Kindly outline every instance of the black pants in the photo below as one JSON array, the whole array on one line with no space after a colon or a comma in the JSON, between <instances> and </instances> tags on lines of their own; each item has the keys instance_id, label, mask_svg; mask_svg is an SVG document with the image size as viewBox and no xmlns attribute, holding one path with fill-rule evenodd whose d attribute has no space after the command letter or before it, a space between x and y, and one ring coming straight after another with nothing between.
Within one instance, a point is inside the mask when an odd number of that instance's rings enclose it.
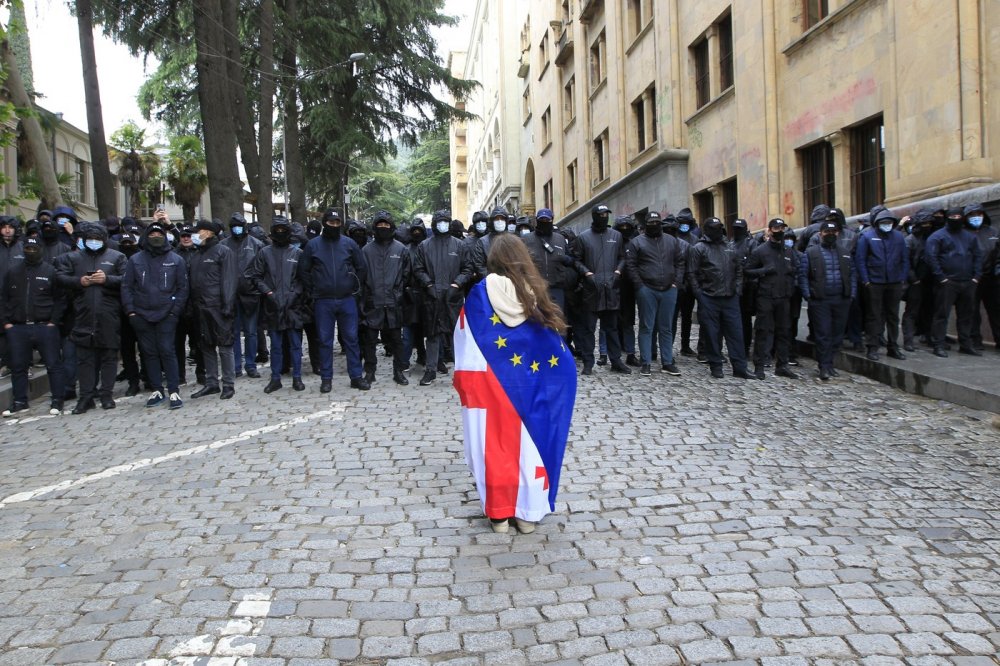
<instances>
[{"instance_id":1,"label":"black pants","mask_svg":"<svg viewBox=\"0 0 1000 666\"><path fill-rule=\"evenodd\" d=\"M935 289L935 315L932 328L932 344L935 349L944 347L948 321L952 308L956 309L956 326L960 348L968 349L973 345L972 336L973 311L975 307L976 284L970 280L949 280L937 285Z\"/></svg>"},{"instance_id":2,"label":"black pants","mask_svg":"<svg viewBox=\"0 0 1000 666\"><path fill-rule=\"evenodd\" d=\"M400 328L385 328L379 329L362 326L360 331L363 363L365 374L374 373L377 367L377 355L376 346L380 333L384 346L392 353L393 372L400 372L406 369L408 365L404 357L401 330Z\"/></svg>"},{"instance_id":3,"label":"black pants","mask_svg":"<svg viewBox=\"0 0 1000 666\"><path fill-rule=\"evenodd\" d=\"M985 310L995 345L1000 345L1000 292L1000 282L995 276L984 276L977 287L975 305L973 309L972 334L973 343L977 346L983 345L982 328L982 312L980 308Z\"/></svg>"},{"instance_id":4,"label":"black pants","mask_svg":"<svg viewBox=\"0 0 1000 666\"><path fill-rule=\"evenodd\" d=\"M721 368L724 362L721 347L723 337L725 338L729 359L734 371L745 371L747 367L745 348L742 335L742 326L739 296L717 297L702 295L698 300L699 324L701 328L699 338L704 343L705 353L712 368Z\"/></svg>"},{"instance_id":5,"label":"black pants","mask_svg":"<svg viewBox=\"0 0 1000 666\"><path fill-rule=\"evenodd\" d=\"M46 367L52 402L62 404L65 392L63 369L60 354L61 341L58 327L50 325L38 323L36 324L18 324L6 331L9 346L13 404L27 404L29 388L28 370L31 364L33 350L37 349Z\"/></svg>"},{"instance_id":6,"label":"black pants","mask_svg":"<svg viewBox=\"0 0 1000 666\"><path fill-rule=\"evenodd\" d=\"M319 374L321 365L320 360L320 343L315 322L309 322L303 326L306 337L310 366L314 374Z\"/></svg>"},{"instance_id":7,"label":"black pants","mask_svg":"<svg viewBox=\"0 0 1000 666\"><path fill-rule=\"evenodd\" d=\"M591 311L583 312L583 323L578 333L575 329L577 349L581 354L585 368L592 368L595 362L595 356L596 334L598 321L600 322L601 330L605 332L609 358L614 365L621 363L621 350L620 338L618 334L618 310L604 310L597 312Z\"/></svg>"},{"instance_id":8,"label":"black pants","mask_svg":"<svg viewBox=\"0 0 1000 666\"><path fill-rule=\"evenodd\" d=\"M808 309L809 319L812 327L815 345L815 356L820 369L832 369L834 355L840 350L845 334L849 312L851 305L851 300L843 297L835 297L827 299L813 299L809 301Z\"/></svg>"},{"instance_id":9,"label":"black pants","mask_svg":"<svg viewBox=\"0 0 1000 666\"><path fill-rule=\"evenodd\" d=\"M903 283L881 284L871 283L865 288L866 294L865 302L866 312L866 344L871 351L880 347L880 337L885 333L886 347L888 351L898 351L899 320L899 309L903 291Z\"/></svg>"},{"instance_id":10,"label":"black pants","mask_svg":"<svg viewBox=\"0 0 1000 666\"><path fill-rule=\"evenodd\" d=\"M678 297L677 305L671 330L674 339L677 340L677 323L679 317L681 324L681 349L690 349L690 343L694 306L697 300L690 290L684 289L679 292Z\"/></svg>"},{"instance_id":11,"label":"black pants","mask_svg":"<svg viewBox=\"0 0 1000 666\"><path fill-rule=\"evenodd\" d=\"M141 375L139 360L138 337L132 327L128 317L123 312L122 316L121 333L121 356L123 369L127 380L130 386L138 386L140 381Z\"/></svg>"},{"instance_id":12,"label":"black pants","mask_svg":"<svg viewBox=\"0 0 1000 666\"><path fill-rule=\"evenodd\" d=\"M756 308L757 293L758 289L756 283L745 283L743 288L744 290L740 298L740 304L741 320L745 351L748 356L755 330L753 320Z\"/></svg>"},{"instance_id":13,"label":"black pants","mask_svg":"<svg viewBox=\"0 0 1000 666\"><path fill-rule=\"evenodd\" d=\"M92 347L76 344L79 387L80 385L79 399L84 402L93 399L96 392L102 402L112 399L117 367L118 350L113 348Z\"/></svg>"},{"instance_id":14,"label":"black pants","mask_svg":"<svg viewBox=\"0 0 1000 666\"><path fill-rule=\"evenodd\" d=\"M755 366L761 367L767 363L773 350L776 358L776 368L788 366L789 354L790 312L790 300L786 298L772 298L764 296L758 296L756 303L756 318L754 328L754 362Z\"/></svg>"},{"instance_id":15,"label":"black pants","mask_svg":"<svg viewBox=\"0 0 1000 666\"><path fill-rule=\"evenodd\" d=\"M157 322L150 322L137 315L129 319L139 338L139 343L147 374L147 380L154 391L162 391L165 375L168 394L177 393L179 384L178 360L176 356L175 337L178 318L169 316Z\"/></svg>"},{"instance_id":16,"label":"black pants","mask_svg":"<svg viewBox=\"0 0 1000 666\"><path fill-rule=\"evenodd\" d=\"M186 343L190 346L191 354L195 358L196 378L199 382L203 382L205 376L204 361L201 353L199 325L197 316L184 315L179 320L175 335L175 351L178 367L179 383L186 383L187 354Z\"/></svg>"},{"instance_id":17,"label":"black pants","mask_svg":"<svg viewBox=\"0 0 1000 666\"><path fill-rule=\"evenodd\" d=\"M926 322L920 317L924 308L926 286L922 283L916 283L907 285L905 292L906 302L902 319L902 334L904 346L910 347L914 345L915 335L926 334L928 328Z\"/></svg>"}]
</instances>

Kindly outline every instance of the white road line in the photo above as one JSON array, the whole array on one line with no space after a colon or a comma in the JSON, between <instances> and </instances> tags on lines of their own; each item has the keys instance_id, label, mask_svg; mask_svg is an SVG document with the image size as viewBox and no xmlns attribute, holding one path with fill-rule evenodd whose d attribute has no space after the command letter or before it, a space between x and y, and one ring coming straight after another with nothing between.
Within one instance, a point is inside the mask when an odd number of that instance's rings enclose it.
<instances>
[{"instance_id":1,"label":"white road line","mask_svg":"<svg viewBox=\"0 0 1000 666\"><path fill-rule=\"evenodd\" d=\"M331 408L294 418L290 420L243 432L235 436L210 443L152 458L146 458L108 468L100 472L84 476L77 479L68 479L55 484L8 496L0 501L0 511L11 504L26 502L46 494L78 487L97 481L153 466L166 462L225 447L265 434L326 417L336 421L341 420L348 403L332 403Z\"/></svg>"}]
</instances>

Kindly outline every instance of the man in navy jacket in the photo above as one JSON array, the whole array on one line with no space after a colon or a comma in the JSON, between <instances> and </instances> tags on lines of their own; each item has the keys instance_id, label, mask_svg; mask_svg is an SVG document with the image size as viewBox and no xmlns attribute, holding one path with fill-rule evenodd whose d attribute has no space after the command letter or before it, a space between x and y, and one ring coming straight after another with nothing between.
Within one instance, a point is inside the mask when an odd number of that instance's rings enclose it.
<instances>
[{"instance_id":1,"label":"man in navy jacket","mask_svg":"<svg viewBox=\"0 0 1000 666\"><path fill-rule=\"evenodd\" d=\"M932 344L935 356L946 357L945 338L950 310L954 307L957 313L956 324L961 353L980 356L981 352L974 349L971 333L976 292L982 269L982 252L976 236L965 227L965 216L961 208L952 208L947 212L946 227L931 234L927 242L925 252L935 286L935 313L931 331Z\"/></svg>"},{"instance_id":2,"label":"man in navy jacket","mask_svg":"<svg viewBox=\"0 0 1000 666\"><path fill-rule=\"evenodd\" d=\"M904 234L897 229L898 221L890 211L882 210L876 215L873 225L860 234L855 255L856 269L865 292L867 355L868 360L878 360L879 339L886 328L887 356L900 360L905 359L898 346L899 320L899 309L903 291L909 272L909 255Z\"/></svg>"}]
</instances>

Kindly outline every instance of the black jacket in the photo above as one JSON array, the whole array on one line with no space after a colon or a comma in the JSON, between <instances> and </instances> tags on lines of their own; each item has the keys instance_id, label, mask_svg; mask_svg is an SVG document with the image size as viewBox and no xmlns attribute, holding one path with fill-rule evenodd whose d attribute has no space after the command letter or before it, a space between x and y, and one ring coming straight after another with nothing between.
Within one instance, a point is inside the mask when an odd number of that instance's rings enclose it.
<instances>
[{"instance_id":1,"label":"black jacket","mask_svg":"<svg viewBox=\"0 0 1000 666\"><path fill-rule=\"evenodd\" d=\"M220 242L230 249L235 258L235 269L237 273L237 298L246 310L252 310L258 305L260 293L256 289L253 284L246 276L249 269L256 257L266 244L249 233L245 233L239 237L231 235Z\"/></svg>"},{"instance_id":2,"label":"black jacket","mask_svg":"<svg viewBox=\"0 0 1000 666\"><path fill-rule=\"evenodd\" d=\"M596 233L591 229L586 229L575 240L572 246L572 255L593 275L584 280L584 300L590 311L618 310L620 303L620 285L625 268L625 253L624 240L619 231L608 229L602 233Z\"/></svg>"},{"instance_id":3,"label":"black jacket","mask_svg":"<svg viewBox=\"0 0 1000 666\"><path fill-rule=\"evenodd\" d=\"M303 251L297 246L293 244L283 247L272 244L263 248L256 256L244 276L263 297L263 319L265 327L269 330L281 331L291 329L300 329L311 320L311 306L305 294L305 287L301 277L301 256Z\"/></svg>"},{"instance_id":4,"label":"black jacket","mask_svg":"<svg viewBox=\"0 0 1000 666\"><path fill-rule=\"evenodd\" d=\"M58 284L55 267L49 262L42 261L34 265L24 261L17 261L9 268L2 281L2 301L4 306L0 314L0 327L9 324L23 324L29 322L40 322L58 324L62 321L65 300L62 287Z\"/></svg>"},{"instance_id":5,"label":"black jacket","mask_svg":"<svg viewBox=\"0 0 1000 666\"><path fill-rule=\"evenodd\" d=\"M227 319L235 316L235 305L237 293L237 274L235 268L236 259L230 249L222 244L216 236L205 241L191 258L189 266L190 274L190 297L198 310L209 310L217 313Z\"/></svg>"},{"instance_id":6,"label":"black jacket","mask_svg":"<svg viewBox=\"0 0 1000 666\"><path fill-rule=\"evenodd\" d=\"M425 296L421 318L425 335L450 334L461 310L465 285L473 280L474 266L463 242L449 235L435 235L425 240L419 245L413 258L414 281L424 290ZM457 289L451 287L452 282L457 285Z\"/></svg>"},{"instance_id":7,"label":"black jacket","mask_svg":"<svg viewBox=\"0 0 1000 666\"><path fill-rule=\"evenodd\" d=\"M2 281L3 277L14 262L24 259L23 250L23 246L21 240L15 236L13 242L9 245L0 240L0 281Z\"/></svg>"},{"instance_id":8,"label":"black jacket","mask_svg":"<svg viewBox=\"0 0 1000 666\"><path fill-rule=\"evenodd\" d=\"M406 288L412 277L412 264L409 250L404 244L396 240L392 240L387 243L373 241L366 244L361 253L366 260L369 277L363 290L361 313L363 325L373 329L392 328L400 328L404 323L403 303Z\"/></svg>"},{"instance_id":9,"label":"black jacket","mask_svg":"<svg viewBox=\"0 0 1000 666\"><path fill-rule=\"evenodd\" d=\"M723 298L742 294L743 276L742 256L728 240L724 239L714 243L704 236L689 251L688 283L695 296L706 296Z\"/></svg>"},{"instance_id":10,"label":"black jacket","mask_svg":"<svg viewBox=\"0 0 1000 666\"><path fill-rule=\"evenodd\" d=\"M187 266L183 259L168 246L161 251L146 249L134 254L127 262L121 290L122 304L127 315L135 314L150 322L155 323L163 320L169 316L179 317L187 302L189 291Z\"/></svg>"},{"instance_id":11,"label":"black jacket","mask_svg":"<svg viewBox=\"0 0 1000 666\"><path fill-rule=\"evenodd\" d=\"M783 243L776 246L773 242L764 242L755 248L751 253L744 270L745 275L757 278L757 296L761 298L780 299L789 298L793 295L796 284L799 267L794 248L786 248Z\"/></svg>"},{"instance_id":12,"label":"black jacket","mask_svg":"<svg viewBox=\"0 0 1000 666\"><path fill-rule=\"evenodd\" d=\"M567 290L574 288L579 278L587 272L586 268L572 256L570 245L566 238L556 230L550 236L542 236L535 232L520 238L525 244L534 263L551 288Z\"/></svg>"},{"instance_id":13,"label":"black jacket","mask_svg":"<svg viewBox=\"0 0 1000 666\"><path fill-rule=\"evenodd\" d=\"M906 246L909 257L909 269L908 282L912 284L930 277L930 268L926 261L925 255L926 237L916 234L911 234L906 237Z\"/></svg>"},{"instance_id":14,"label":"black jacket","mask_svg":"<svg viewBox=\"0 0 1000 666\"><path fill-rule=\"evenodd\" d=\"M125 255L115 250L105 248L96 253L88 250L71 252L61 257L55 265L60 286L72 294L74 321L69 336L74 343L89 347L115 349L120 346L120 314L121 308L120 291L127 261ZM81 286L81 277L101 269L106 275L105 285Z\"/></svg>"},{"instance_id":15,"label":"black jacket","mask_svg":"<svg viewBox=\"0 0 1000 666\"><path fill-rule=\"evenodd\" d=\"M626 262L629 278L633 283L637 292L643 286L658 291L666 291L672 287L682 285L685 279L687 258L687 246L669 234L662 234L656 237L651 237L643 233L632 239L626 248Z\"/></svg>"}]
</instances>

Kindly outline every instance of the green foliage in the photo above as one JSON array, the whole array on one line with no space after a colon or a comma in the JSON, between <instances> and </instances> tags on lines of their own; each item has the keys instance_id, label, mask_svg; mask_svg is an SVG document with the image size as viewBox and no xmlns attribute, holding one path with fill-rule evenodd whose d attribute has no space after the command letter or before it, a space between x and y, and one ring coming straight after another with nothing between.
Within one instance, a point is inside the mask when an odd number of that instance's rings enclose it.
<instances>
[{"instance_id":1,"label":"green foliage","mask_svg":"<svg viewBox=\"0 0 1000 666\"><path fill-rule=\"evenodd\" d=\"M18 139L17 122L17 109L13 103L3 99L0 103L0 148L16 145ZM23 13L23 6L21 0L0 0L0 8L10 8L12 12L19 10ZM0 208L18 205L18 200L15 196L0 197ZM0 24L0 40L7 40L11 33L7 26ZM3 67L0 67L0 88L8 75ZM0 169L0 187L8 181L3 169ZM0 149L0 159L4 151Z\"/></svg>"},{"instance_id":2,"label":"green foliage","mask_svg":"<svg viewBox=\"0 0 1000 666\"><path fill-rule=\"evenodd\" d=\"M148 183L159 177L160 158L155 154L152 147L145 144L145 130L141 128L133 121L129 120L121 127L113 132L109 140L109 157L118 167L117 176L120 183L128 188L130 196L129 215L139 218L142 203Z\"/></svg>"},{"instance_id":3,"label":"green foliage","mask_svg":"<svg viewBox=\"0 0 1000 666\"><path fill-rule=\"evenodd\" d=\"M201 138L191 135L184 135L171 138L165 171L166 180L174 190L174 200L184 208L185 221L191 222L194 218L194 211L208 185L204 149Z\"/></svg>"},{"instance_id":4,"label":"green foliage","mask_svg":"<svg viewBox=\"0 0 1000 666\"><path fill-rule=\"evenodd\" d=\"M406 171L409 181L409 193L419 210L429 211L450 208L450 162L448 126L443 123L436 128L424 133L412 156Z\"/></svg>"},{"instance_id":5,"label":"green foliage","mask_svg":"<svg viewBox=\"0 0 1000 666\"><path fill-rule=\"evenodd\" d=\"M137 101L140 110L146 120L154 120L164 125L168 133L174 135L202 135L202 125L198 103L197 80L194 64L195 60L195 49L192 42L170 49L162 49L158 56L160 60L159 66L143 84L138 92Z\"/></svg>"}]
</instances>

